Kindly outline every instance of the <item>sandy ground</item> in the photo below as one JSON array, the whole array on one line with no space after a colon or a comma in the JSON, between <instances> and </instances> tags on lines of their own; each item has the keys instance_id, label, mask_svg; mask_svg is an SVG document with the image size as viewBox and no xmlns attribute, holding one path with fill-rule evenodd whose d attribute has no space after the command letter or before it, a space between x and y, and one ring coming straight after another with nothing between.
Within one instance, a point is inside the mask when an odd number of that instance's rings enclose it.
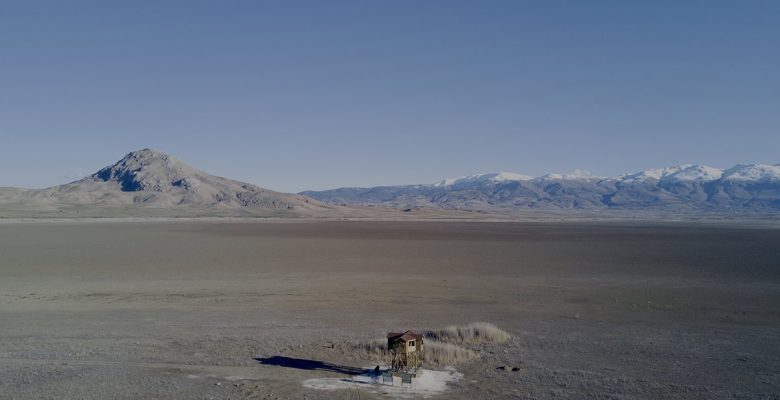
<instances>
[{"instance_id":1,"label":"sandy ground","mask_svg":"<svg viewBox=\"0 0 780 400\"><path fill-rule=\"evenodd\" d=\"M351 222L266 223L208 222L124 222L0 223L0 399L209 399L278 398L313 399L388 398L359 387L325 390L303 385L307 380L349 377L362 371L367 362L340 351L349 343L408 328L432 328L475 321L491 321L515 335L508 344L481 347L479 360L455 366L462 378L452 381L438 398L623 398L778 399L780 382L780 230L709 226L608 223ZM519 371L498 370L500 365L517 366Z\"/></svg>"}]
</instances>

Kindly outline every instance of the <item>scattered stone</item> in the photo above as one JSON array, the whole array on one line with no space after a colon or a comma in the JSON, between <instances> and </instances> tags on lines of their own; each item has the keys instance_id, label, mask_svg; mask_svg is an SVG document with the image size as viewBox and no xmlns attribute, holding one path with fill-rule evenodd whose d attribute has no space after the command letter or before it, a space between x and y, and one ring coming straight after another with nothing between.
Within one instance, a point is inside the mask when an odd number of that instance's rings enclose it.
<instances>
[{"instance_id":1,"label":"scattered stone","mask_svg":"<svg viewBox=\"0 0 780 400\"><path fill-rule=\"evenodd\" d=\"M512 367L511 371L518 372L516 371L520 371L520 368L518 367Z\"/></svg>"}]
</instances>

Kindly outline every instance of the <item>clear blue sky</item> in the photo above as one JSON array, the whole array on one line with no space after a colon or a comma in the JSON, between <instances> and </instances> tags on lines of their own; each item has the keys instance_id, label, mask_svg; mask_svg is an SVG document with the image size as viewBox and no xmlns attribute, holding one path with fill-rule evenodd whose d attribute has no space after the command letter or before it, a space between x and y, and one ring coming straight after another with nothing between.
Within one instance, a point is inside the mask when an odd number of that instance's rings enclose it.
<instances>
[{"instance_id":1,"label":"clear blue sky","mask_svg":"<svg viewBox=\"0 0 780 400\"><path fill-rule=\"evenodd\" d=\"M440 178L492 171L512 171L533 175L583 168L604 176L681 163L700 163L720 167L749 162L778 163L780 155L780 1L518 1L482 1L273 1L148 1L4 1L0 13L0 186L40 187L62 183L93 172L135 149L150 147L166 151L203 170L285 192L346 186L434 182Z\"/></svg>"}]
</instances>

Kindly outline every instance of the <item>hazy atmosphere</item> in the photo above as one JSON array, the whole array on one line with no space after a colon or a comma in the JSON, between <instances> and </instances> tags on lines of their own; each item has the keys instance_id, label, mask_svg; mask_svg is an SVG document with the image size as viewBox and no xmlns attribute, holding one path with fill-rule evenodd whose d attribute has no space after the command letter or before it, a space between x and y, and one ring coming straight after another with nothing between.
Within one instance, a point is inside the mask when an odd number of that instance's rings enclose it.
<instances>
[{"instance_id":1,"label":"hazy atmosphere","mask_svg":"<svg viewBox=\"0 0 780 400\"><path fill-rule=\"evenodd\" d=\"M458 2L208 2L41 2L7 1L0 17L0 186L45 187L78 179L110 164L131 150L150 147L171 153L204 170L281 191L428 182L482 172L513 171L534 176L583 168L603 177L691 162L725 169L739 163L779 163L780 51L779 2L728 2Z\"/></svg>"}]
</instances>

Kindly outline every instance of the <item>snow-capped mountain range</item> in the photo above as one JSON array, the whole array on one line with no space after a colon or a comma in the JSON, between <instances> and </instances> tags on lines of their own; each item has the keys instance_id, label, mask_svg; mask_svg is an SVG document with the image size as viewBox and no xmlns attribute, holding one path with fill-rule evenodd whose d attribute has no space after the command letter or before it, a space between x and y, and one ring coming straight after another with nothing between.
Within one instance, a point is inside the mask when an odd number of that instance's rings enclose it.
<instances>
[{"instance_id":1,"label":"snow-capped mountain range","mask_svg":"<svg viewBox=\"0 0 780 400\"><path fill-rule=\"evenodd\" d=\"M613 177L599 177L581 169L568 174L552 173L536 177L510 172L480 174L441 181L433 184L347 188L322 191L306 191L301 194L332 204L357 205L382 205L396 207L433 207L487 211L492 210L512 210L538 208L557 209L649 209L675 211L745 211L780 210L780 165L756 164L740 165L724 170L707 166L691 164L647 170Z\"/></svg>"}]
</instances>

